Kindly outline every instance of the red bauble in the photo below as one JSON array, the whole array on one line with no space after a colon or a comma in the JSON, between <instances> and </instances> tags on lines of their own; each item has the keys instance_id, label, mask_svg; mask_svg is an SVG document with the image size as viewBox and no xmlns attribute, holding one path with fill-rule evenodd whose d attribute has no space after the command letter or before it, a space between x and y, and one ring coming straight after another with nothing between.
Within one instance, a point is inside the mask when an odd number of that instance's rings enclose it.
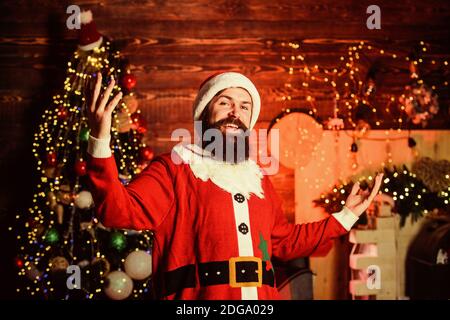
<instances>
[{"instance_id":1,"label":"red bauble","mask_svg":"<svg viewBox=\"0 0 450 320\"><path fill-rule=\"evenodd\" d=\"M67 119L68 115L68 111L67 108L66 108L62 106L61 105L58 109L57 115L60 120L64 120Z\"/></svg>"},{"instance_id":2,"label":"red bauble","mask_svg":"<svg viewBox=\"0 0 450 320\"><path fill-rule=\"evenodd\" d=\"M135 76L131 74L127 74L122 77L122 84L126 89L130 90L135 87L137 81Z\"/></svg>"},{"instance_id":3,"label":"red bauble","mask_svg":"<svg viewBox=\"0 0 450 320\"><path fill-rule=\"evenodd\" d=\"M145 161L149 161L153 159L154 155L154 153L151 147L147 146L143 147L141 147L139 153L140 151L140 156L141 160Z\"/></svg>"},{"instance_id":4,"label":"red bauble","mask_svg":"<svg viewBox=\"0 0 450 320\"><path fill-rule=\"evenodd\" d=\"M77 160L74 167L75 173L79 176L84 176L86 173L87 169L87 165L86 161L82 160Z\"/></svg>"},{"instance_id":5,"label":"red bauble","mask_svg":"<svg viewBox=\"0 0 450 320\"><path fill-rule=\"evenodd\" d=\"M139 113L134 113L131 115L132 123L133 123L132 128L136 130L139 134L145 134L147 131L147 127L146 122L142 115Z\"/></svg>"},{"instance_id":6,"label":"red bauble","mask_svg":"<svg viewBox=\"0 0 450 320\"><path fill-rule=\"evenodd\" d=\"M147 128L144 126L140 126L136 129L139 134L145 134L147 132Z\"/></svg>"},{"instance_id":7,"label":"red bauble","mask_svg":"<svg viewBox=\"0 0 450 320\"><path fill-rule=\"evenodd\" d=\"M18 268L22 268L24 264L23 260L21 258L17 257L15 259L15 264Z\"/></svg>"},{"instance_id":8,"label":"red bauble","mask_svg":"<svg viewBox=\"0 0 450 320\"><path fill-rule=\"evenodd\" d=\"M47 165L52 167L56 166L57 162L57 157L55 152L52 151L48 153L46 157L47 159Z\"/></svg>"}]
</instances>

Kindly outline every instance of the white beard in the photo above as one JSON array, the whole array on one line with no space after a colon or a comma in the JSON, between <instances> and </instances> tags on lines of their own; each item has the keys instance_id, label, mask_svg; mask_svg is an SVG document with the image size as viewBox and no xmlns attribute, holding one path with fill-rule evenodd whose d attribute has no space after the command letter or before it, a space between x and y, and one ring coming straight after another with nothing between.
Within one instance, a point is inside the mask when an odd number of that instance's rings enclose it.
<instances>
[{"instance_id":1,"label":"white beard","mask_svg":"<svg viewBox=\"0 0 450 320\"><path fill-rule=\"evenodd\" d=\"M220 161L213 159L209 152L194 144L178 144L173 149L181 158L184 162L188 164L196 177L204 181L210 180L215 184L224 190L233 194L240 193L249 199L251 193L262 199L264 197L261 182L263 175L258 165L253 160L249 159L236 164Z\"/></svg>"}]
</instances>

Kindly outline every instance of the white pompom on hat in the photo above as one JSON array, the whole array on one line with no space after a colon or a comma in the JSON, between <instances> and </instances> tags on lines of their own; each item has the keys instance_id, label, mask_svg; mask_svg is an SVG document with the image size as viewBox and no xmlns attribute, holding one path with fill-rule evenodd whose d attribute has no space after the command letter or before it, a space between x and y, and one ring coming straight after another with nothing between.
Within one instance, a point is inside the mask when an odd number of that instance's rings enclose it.
<instances>
[{"instance_id":1,"label":"white pompom on hat","mask_svg":"<svg viewBox=\"0 0 450 320\"><path fill-rule=\"evenodd\" d=\"M261 103L260 96L255 86L250 79L242 74L235 72L223 72L225 73L216 74L206 79L201 85L193 106L193 114L194 120L199 120L203 111L218 92L222 91L222 90L234 87L239 87L245 89L250 95L252 99L252 104L253 104L251 120L249 129L252 129L256 123L260 112L260 107Z\"/></svg>"}]
</instances>

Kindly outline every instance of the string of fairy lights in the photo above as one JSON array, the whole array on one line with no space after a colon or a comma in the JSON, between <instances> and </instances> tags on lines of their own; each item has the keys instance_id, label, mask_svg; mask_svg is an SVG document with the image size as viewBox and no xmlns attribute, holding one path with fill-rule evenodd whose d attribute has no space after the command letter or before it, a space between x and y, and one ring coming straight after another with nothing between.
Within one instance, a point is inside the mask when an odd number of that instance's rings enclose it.
<instances>
[{"instance_id":1,"label":"string of fairy lights","mask_svg":"<svg viewBox=\"0 0 450 320\"><path fill-rule=\"evenodd\" d=\"M439 111L435 90L448 90L448 61L444 58L435 58L430 54L431 45L422 40L413 51L387 50L363 41L348 45L346 54L342 54L332 67L325 67L309 63L308 54L302 51L304 43L292 42L281 42L282 53L281 60L285 64L288 75L285 85L287 93L281 96L281 100L286 102L286 108L272 120L270 127L292 113L301 112L308 114L320 122L317 107L317 92L330 92L333 103L333 117L321 123L325 128L334 131L337 146L340 131L344 131L353 141L348 151L352 159L352 170L358 170L357 155L358 149L357 140L364 140L385 142L387 160L382 162L380 167L385 171L384 187L382 191L391 196L402 215L402 224L408 213L413 212L413 219L436 208L448 210L450 185L450 166L447 160L445 169L433 162L416 170L423 173L421 177L434 176L434 181L441 180L441 189L435 190L428 186L433 182L418 178L415 171L411 173L406 167L389 169L393 164L391 142L404 139L413 153L416 163L422 161L415 147L417 143L411 135L411 124L426 126L428 121ZM405 91L400 93L377 93L376 78L381 66L377 62L364 67L373 55L384 58L384 62L389 61L408 64L409 78L405 82ZM329 213L336 212L344 203L354 182L349 181L335 185L329 193L323 194L315 201L317 205L323 206ZM421 73L427 67L437 70L443 75L430 85L431 79L425 80ZM378 129L384 128L384 137L367 136L371 127L369 121ZM355 179L368 185L373 179L372 175L361 175ZM296 107L303 99L310 105L307 109ZM422 96L416 96L416 92L426 98L425 103L421 100ZM394 127L385 128L393 123ZM319 159L324 162L323 156Z\"/></svg>"},{"instance_id":2,"label":"string of fairy lights","mask_svg":"<svg viewBox=\"0 0 450 320\"><path fill-rule=\"evenodd\" d=\"M32 151L36 160L36 168L39 178L27 216L20 214L16 216L19 225L22 224L23 228L17 228L17 239L20 244L20 253L16 260L19 275L25 279L23 288L17 288L18 293L22 291L32 296L41 295L45 298L51 298L56 289L58 278L55 271L65 271L69 265L79 265L82 269L83 275L96 280L83 285L79 289L55 298L70 299L73 292L79 298L94 299L104 294L105 279L113 267L120 271L127 260L123 256L125 249L132 252L136 251L149 253L151 248L152 237L150 232L137 232L124 230L112 231L103 227L93 215L93 200L87 186L86 173L87 142L89 138L89 130L87 120L88 97L98 71L102 71L103 77L102 89L105 90L111 77L122 80L114 86L111 97L122 91L124 97L113 114L113 124L111 134L111 148L120 172L120 179L124 185L146 166L153 156L153 151L141 141L146 129L140 112L137 108L137 100L132 90L136 82L120 52L114 49L110 41L105 40L102 45L90 51L77 50L67 64L67 74L64 84L64 93L53 96L53 104L44 112L32 145ZM149 292L151 277L134 281L134 287L130 294L135 299ZM119 288L115 294L121 293ZM106 238L108 245L104 244Z\"/></svg>"}]
</instances>

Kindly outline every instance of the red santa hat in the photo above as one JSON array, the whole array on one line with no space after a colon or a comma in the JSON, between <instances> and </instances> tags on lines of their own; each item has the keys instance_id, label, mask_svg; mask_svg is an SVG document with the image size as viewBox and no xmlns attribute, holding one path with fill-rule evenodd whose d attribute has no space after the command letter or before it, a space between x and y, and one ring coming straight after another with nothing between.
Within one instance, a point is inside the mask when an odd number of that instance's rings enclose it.
<instances>
[{"instance_id":1,"label":"red santa hat","mask_svg":"<svg viewBox=\"0 0 450 320\"><path fill-rule=\"evenodd\" d=\"M227 88L238 87L245 89L251 95L253 107L249 130L253 128L258 118L260 111L260 96L255 86L251 81L251 80L242 74L235 72L226 72L224 73L214 74L205 80L201 85L193 106L193 112L194 120L199 120L204 109L217 93Z\"/></svg>"},{"instance_id":2,"label":"red santa hat","mask_svg":"<svg viewBox=\"0 0 450 320\"><path fill-rule=\"evenodd\" d=\"M97 30L95 22L93 21L93 17L92 12L90 10L81 12L80 16L81 28L79 34L79 47L81 50L88 51L100 46L102 42L103 38L101 34Z\"/></svg>"}]
</instances>

